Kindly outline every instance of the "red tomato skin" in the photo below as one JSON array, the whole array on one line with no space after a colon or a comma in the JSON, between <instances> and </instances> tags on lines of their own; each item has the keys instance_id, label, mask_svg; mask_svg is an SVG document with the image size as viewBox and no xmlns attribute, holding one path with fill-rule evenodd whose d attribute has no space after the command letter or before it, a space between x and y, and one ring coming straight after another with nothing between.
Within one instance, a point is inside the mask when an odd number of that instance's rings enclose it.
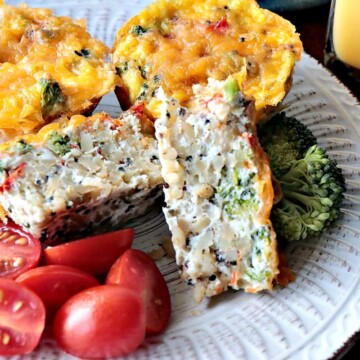
<instances>
[{"instance_id":1,"label":"red tomato skin","mask_svg":"<svg viewBox=\"0 0 360 360\"><path fill-rule=\"evenodd\" d=\"M0 356L20 355L27 354L34 350L38 344L45 325L45 308L40 298L32 291L10 279L0 278Z\"/></svg>"},{"instance_id":2,"label":"red tomato skin","mask_svg":"<svg viewBox=\"0 0 360 360\"><path fill-rule=\"evenodd\" d=\"M44 258L47 265L65 265L74 267L93 275L101 275L107 273L111 266L121 254L132 246L134 235L134 229L128 228L109 233L90 237L47 248L44 251Z\"/></svg>"},{"instance_id":3,"label":"red tomato skin","mask_svg":"<svg viewBox=\"0 0 360 360\"><path fill-rule=\"evenodd\" d=\"M171 312L171 297L165 280L157 266L150 256L140 250L128 249L114 264L107 275L106 284L116 284L133 290L141 296L144 302L146 311L146 334L158 334L165 330L170 320Z\"/></svg>"},{"instance_id":4,"label":"red tomato skin","mask_svg":"<svg viewBox=\"0 0 360 360\"><path fill-rule=\"evenodd\" d=\"M102 285L82 291L71 298L62 306L56 316L54 324L54 336L60 347L65 351L72 355L82 358L103 358L121 356L127 355L133 351L143 342L145 335L145 312L143 303L138 294L128 289L115 285Z\"/></svg>"},{"instance_id":5,"label":"red tomato skin","mask_svg":"<svg viewBox=\"0 0 360 360\"><path fill-rule=\"evenodd\" d=\"M30 270L20 275L15 281L25 286L35 292L43 302L45 306L47 323L51 323L60 307L70 298L81 291L91 287L99 286L99 282L91 275L75 268L62 265L47 265Z\"/></svg>"},{"instance_id":6,"label":"red tomato skin","mask_svg":"<svg viewBox=\"0 0 360 360\"><path fill-rule=\"evenodd\" d=\"M37 266L39 262L41 254L41 244L39 239L24 231L23 231L21 227L11 221L5 224L0 221L0 263L2 260L5 264L0 267L0 277L5 277L11 279L15 278L22 273ZM16 267L12 267L8 265L14 257L20 258L20 265ZM21 239L27 243L25 244L18 244L15 240ZM13 241L8 241L11 236L15 237ZM5 235L9 232L9 236Z\"/></svg>"}]
</instances>

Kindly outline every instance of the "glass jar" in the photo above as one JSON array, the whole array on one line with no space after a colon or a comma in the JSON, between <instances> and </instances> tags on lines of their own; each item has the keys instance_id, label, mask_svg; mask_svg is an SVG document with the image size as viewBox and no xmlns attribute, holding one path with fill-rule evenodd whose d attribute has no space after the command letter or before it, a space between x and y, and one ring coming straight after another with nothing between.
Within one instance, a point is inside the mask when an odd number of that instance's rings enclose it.
<instances>
[{"instance_id":1,"label":"glass jar","mask_svg":"<svg viewBox=\"0 0 360 360\"><path fill-rule=\"evenodd\" d=\"M324 62L326 66L342 79L345 83L350 85L351 89L356 93L356 95L360 94L360 0L332 0L327 31Z\"/></svg>"}]
</instances>

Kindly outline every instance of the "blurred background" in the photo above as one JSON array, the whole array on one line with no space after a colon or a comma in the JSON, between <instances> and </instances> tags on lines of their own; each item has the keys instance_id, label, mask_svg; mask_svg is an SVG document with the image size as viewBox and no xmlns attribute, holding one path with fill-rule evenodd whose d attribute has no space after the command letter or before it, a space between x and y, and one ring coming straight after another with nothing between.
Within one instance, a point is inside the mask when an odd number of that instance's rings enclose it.
<instances>
[{"instance_id":1,"label":"blurred background","mask_svg":"<svg viewBox=\"0 0 360 360\"><path fill-rule=\"evenodd\" d=\"M324 53L326 33L328 19L330 7L330 0L257 0L261 6L278 13L293 23L296 27L301 36L304 46L304 50L318 60L322 64L324 64ZM359 83L356 83L354 79L348 76L346 71L337 64L333 64L330 69L351 91L357 98L360 102L360 88Z\"/></svg>"}]
</instances>

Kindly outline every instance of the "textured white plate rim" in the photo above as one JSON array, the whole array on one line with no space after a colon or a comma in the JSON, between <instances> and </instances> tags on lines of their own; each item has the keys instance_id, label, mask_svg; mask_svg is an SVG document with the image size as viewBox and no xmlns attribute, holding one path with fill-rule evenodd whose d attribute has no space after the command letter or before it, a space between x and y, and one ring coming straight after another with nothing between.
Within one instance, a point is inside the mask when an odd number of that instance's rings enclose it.
<instances>
[{"instance_id":1,"label":"textured white plate rim","mask_svg":"<svg viewBox=\"0 0 360 360\"><path fill-rule=\"evenodd\" d=\"M344 149L350 153L360 140L360 108L356 100L350 93L346 87L316 61L305 53L303 59L296 66L294 86L283 104L291 104L286 111L299 112L299 117L306 121L313 111L321 115L321 109L324 102L327 115L338 112L338 117L344 118L344 123L350 127L348 131L353 138L349 140L352 145ZM341 283L343 294L337 301L329 297L330 302L336 307L330 309L336 313L329 316L319 314L324 318L308 332L301 335L295 345L291 345L276 356L270 357L269 353L251 352L255 344L250 342L250 348L247 347L246 338L240 341L239 346L244 346L244 354L251 355L258 354L262 358L290 359L307 358L329 358L344 345L349 338L360 329L360 280L359 267L350 274L354 279L353 283L345 288ZM90 33L102 39L110 46L114 35L113 31L107 33L106 23L114 23L116 16L123 21L150 1L128 0L119 1L111 0L80 0L76 1L68 0L61 2L41 0L36 0L27 2L35 6L42 6L53 7L57 13L74 15L74 11L83 10L80 17L89 16ZM288 308L284 297L287 292L276 289L272 294L265 293L258 296L245 294L227 294L214 303L218 304L207 311L212 315L220 314L227 308L226 304L231 305L241 298L241 305L253 306L261 309L261 305L265 304L282 306ZM202 314L192 317L182 325L171 324L169 330L162 336L149 338L144 346L150 348L149 352L135 352L130 358L152 358L153 350L158 354L163 353L157 349L152 348L153 344L162 341L167 345L175 347L184 344L176 337L183 335L184 330L192 336L198 328L202 318ZM353 216L350 211L358 208L358 202L354 202L354 208L344 205L344 217L334 228L328 238L333 238L344 246L354 250L357 263L360 258L360 248L356 242L352 242L359 234L359 230L351 220L359 218L359 212L354 211ZM40 348L35 354L22 357L30 359L38 358L51 359L60 358L69 359L69 356L54 349L55 353ZM342 253L332 253L320 240L309 243L304 243L304 247L318 251L326 252L341 259ZM115 97L111 95L103 98L98 110L104 109L113 112L117 107ZM329 130L329 136L323 139L327 147L327 141L334 142L335 150L328 148L329 154L342 154L337 148L336 142L341 136L341 126L339 126L340 136ZM205 349L199 348L192 344L195 349L188 349L189 358L208 358ZM220 348L219 354L233 358L229 349L222 345L225 339L213 340L216 347ZM353 236L343 240L337 237L337 230L345 231L347 229L354 232ZM298 292L297 286L302 286L300 272L297 281L288 287L289 292ZM261 310L265 318L275 318L271 312L273 308L266 308ZM183 292L184 284L177 284L176 278L170 285L172 289L179 286ZM310 304L313 298L313 293L305 293L304 298ZM266 330L254 327L258 336L265 336ZM324 263L316 266L330 273ZM354 191L355 195L349 192L348 198L358 196L357 187ZM289 320L285 318L284 327L290 330ZM351 180L356 184L360 182L355 174ZM297 244L292 244L288 250L301 247ZM319 104L312 104L311 100L319 98ZM354 157L359 156L360 151L357 146ZM316 261L312 258L307 261L307 266ZM347 169L347 163L343 161L340 165ZM358 168L350 162L349 169ZM289 345L292 334L285 339ZM181 309L175 311L176 320ZM9 1L6 3L18 3L21 1ZM171 353L175 357L179 358L179 354ZM206 326L213 323L204 321ZM312 94L311 89L315 89L316 94ZM119 9L120 4L124 4L123 8ZM206 310L206 305L199 312ZM281 322L279 329L283 331ZM144 243L138 243L140 248ZM324 120L320 116L320 123ZM305 291L310 289L305 286ZM308 280L312 279L310 274ZM108 22L107 17L112 21Z\"/></svg>"},{"instance_id":2,"label":"textured white plate rim","mask_svg":"<svg viewBox=\"0 0 360 360\"><path fill-rule=\"evenodd\" d=\"M360 109L359 102L351 92L338 78L315 59L306 53L303 53L303 58L301 62L296 65L296 71L299 71L299 68L304 61L314 65L322 72L328 76L339 88L347 94L349 105L354 107L354 113L356 112L358 116L358 121L360 118ZM352 291L347 294L340 303L339 306L344 313L347 309L343 306L352 298L356 299L356 294L359 298L359 293L360 289L359 285L360 281L360 275L351 288ZM335 347L329 355L329 356L333 355L346 344L348 340L358 332L360 331L360 318L358 312L358 328L349 330L342 338L341 343L337 343ZM327 91L326 88L322 87L324 93L337 104L337 109L344 109L339 100L334 93L334 87ZM349 112L343 110L342 114L348 121L352 123L357 132L357 135L360 136L360 129L359 124L356 124ZM318 325L318 329L313 333L319 334L325 325L329 324L329 322L334 320L333 318L329 318L324 322ZM314 77L308 77L306 81L312 82L316 87L320 87L319 81ZM291 350L300 350L307 342L305 338L298 346ZM337 317L339 317L343 314L338 313ZM316 337L313 342L317 341ZM286 358L285 354L282 359ZM357 289L357 293L353 291Z\"/></svg>"}]
</instances>

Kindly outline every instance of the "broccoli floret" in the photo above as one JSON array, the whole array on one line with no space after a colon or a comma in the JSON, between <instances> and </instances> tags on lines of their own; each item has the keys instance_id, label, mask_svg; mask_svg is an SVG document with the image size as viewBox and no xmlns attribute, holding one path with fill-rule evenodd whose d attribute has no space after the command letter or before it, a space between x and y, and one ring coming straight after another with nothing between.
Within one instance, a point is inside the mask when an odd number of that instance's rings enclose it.
<instances>
[{"instance_id":1,"label":"broccoli floret","mask_svg":"<svg viewBox=\"0 0 360 360\"><path fill-rule=\"evenodd\" d=\"M302 159L292 161L291 166L288 171L279 178L280 183L283 194L282 200L272 208L271 218L276 232L278 236L289 241L304 239L310 236L320 234L328 225L339 217L340 213L340 205L343 199L343 193L345 190L345 182L341 171L337 166L336 162L330 159L324 150L317 145L313 145L306 152Z\"/></svg>"},{"instance_id":2,"label":"broccoli floret","mask_svg":"<svg viewBox=\"0 0 360 360\"><path fill-rule=\"evenodd\" d=\"M340 207L345 189L345 181L341 171L335 162L328 157L325 150L319 147L314 136L308 128L295 118L287 117L283 113L277 115L258 129L259 139L270 160L270 166L274 175L279 182L282 192L282 199L272 208L271 219L278 237L290 241L304 239L310 236L318 235L335 220L340 216Z\"/></svg>"},{"instance_id":3,"label":"broccoli floret","mask_svg":"<svg viewBox=\"0 0 360 360\"><path fill-rule=\"evenodd\" d=\"M309 147L317 143L316 139L310 130L295 118L291 117L287 117L283 112L274 116L270 121L259 127L258 132L259 138L262 146L269 158L272 171L275 177L278 178L283 174L288 171L293 161L303 158L304 154Z\"/></svg>"}]
</instances>

